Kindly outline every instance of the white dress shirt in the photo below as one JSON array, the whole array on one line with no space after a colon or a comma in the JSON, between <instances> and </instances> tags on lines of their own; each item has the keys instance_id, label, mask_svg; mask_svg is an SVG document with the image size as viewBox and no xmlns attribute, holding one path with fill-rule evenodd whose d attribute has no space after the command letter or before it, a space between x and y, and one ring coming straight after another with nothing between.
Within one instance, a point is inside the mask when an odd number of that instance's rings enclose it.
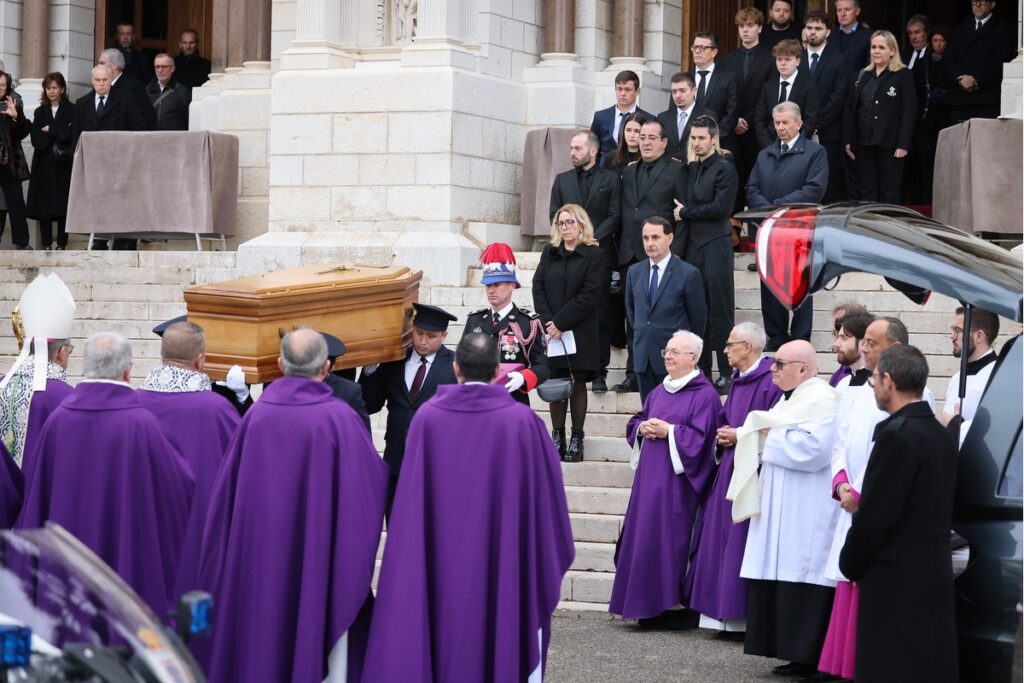
<instances>
[{"instance_id":1,"label":"white dress shirt","mask_svg":"<svg viewBox=\"0 0 1024 683\"><path fill-rule=\"evenodd\" d=\"M404 374L406 389L411 390L415 376L421 364L421 358L426 358L427 361L424 379L429 372L437 353L424 357L420 356L414 349L405 365Z\"/></svg>"}]
</instances>

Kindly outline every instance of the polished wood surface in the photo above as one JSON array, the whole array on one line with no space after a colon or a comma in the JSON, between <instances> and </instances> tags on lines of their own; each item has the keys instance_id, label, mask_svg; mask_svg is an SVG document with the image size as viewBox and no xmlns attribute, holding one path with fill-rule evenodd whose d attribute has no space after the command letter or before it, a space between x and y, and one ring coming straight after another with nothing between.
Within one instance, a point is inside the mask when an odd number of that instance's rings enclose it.
<instances>
[{"instance_id":1,"label":"polished wood surface","mask_svg":"<svg viewBox=\"0 0 1024 683\"><path fill-rule=\"evenodd\" d=\"M422 272L399 266L381 267L314 265L284 270L191 288L184 292L189 320L203 327L206 335L206 371L213 379L222 379L231 365L242 366L249 384L266 382L281 377L277 364L281 336L297 327L306 326L335 335L346 344L346 354L338 360L335 370L402 359L410 343L413 303L417 301Z\"/></svg>"}]
</instances>

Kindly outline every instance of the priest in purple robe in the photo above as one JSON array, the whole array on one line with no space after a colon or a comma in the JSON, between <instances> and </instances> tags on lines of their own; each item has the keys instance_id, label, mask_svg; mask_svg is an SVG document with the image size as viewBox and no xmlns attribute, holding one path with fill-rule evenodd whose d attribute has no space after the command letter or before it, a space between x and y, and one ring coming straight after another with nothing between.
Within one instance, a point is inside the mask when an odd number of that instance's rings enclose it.
<instances>
[{"instance_id":1,"label":"priest in purple robe","mask_svg":"<svg viewBox=\"0 0 1024 683\"><path fill-rule=\"evenodd\" d=\"M700 627L743 635L747 610L747 580L741 578L740 573L749 521L734 524L732 517L732 503L725 498L733 472L736 440L736 428L744 423L747 414L753 410L769 410L783 394L771 381L771 358L762 355L767 339L764 329L752 322L743 322L734 327L725 346L726 356L733 371L729 394L724 404L724 424L716 431L720 462L710 494L694 534L694 549L688 579L689 606L701 614Z\"/></svg>"},{"instance_id":2,"label":"priest in purple robe","mask_svg":"<svg viewBox=\"0 0 1024 683\"><path fill-rule=\"evenodd\" d=\"M24 492L24 480L23 473L17 466L4 445L0 442L0 529L7 529L13 526L20 511Z\"/></svg>"},{"instance_id":3,"label":"priest in purple robe","mask_svg":"<svg viewBox=\"0 0 1024 683\"><path fill-rule=\"evenodd\" d=\"M203 372L205 361L205 336L201 327L191 322L177 322L163 330L161 345L161 363L151 370L137 393L140 403L158 419L188 462L195 481L195 490L179 567L174 594L179 596L199 587L197 574L201 542L212 486L227 447L239 421L238 413L228 400L211 390L211 379Z\"/></svg>"},{"instance_id":4,"label":"priest in purple robe","mask_svg":"<svg viewBox=\"0 0 1024 683\"><path fill-rule=\"evenodd\" d=\"M326 339L313 329L300 328L283 336L278 364L285 377L270 384L242 420L231 441L212 492L200 561L200 584L214 595L216 610L209 681L262 681L311 683L360 680L372 601L371 582L383 521L388 472L359 416L348 404L335 398L324 380L330 368Z\"/></svg>"},{"instance_id":5,"label":"priest in purple robe","mask_svg":"<svg viewBox=\"0 0 1024 683\"><path fill-rule=\"evenodd\" d=\"M640 620L643 626L672 625L675 608L686 600L684 586L692 532L698 507L714 477L716 432L723 420L721 403L715 388L696 366L703 349L703 341L691 332L679 331L671 337L662 353L668 374L664 381L649 394L641 410L630 419L627 428L627 440L634 450L632 465L636 472L621 536L609 611L628 620Z\"/></svg>"},{"instance_id":6,"label":"priest in purple robe","mask_svg":"<svg viewBox=\"0 0 1024 683\"><path fill-rule=\"evenodd\" d=\"M383 558L363 681L376 683L514 681L541 681L550 637L550 619L559 599L561 582L575 555L558 453L539 417L508 394L505 386L489 384L499 375L498 344L492 335L470 333L459 342L453 367L460 384L439 386L434 398L419 408L411 423Z\"/></svg>"},{"instance_id":7,"label":"priest in purple robe","mask_svg":"<svg viewBox=\"0 0 1024 683\"><path fill-rule=\"evenodd\" d=\"M155 417L143 408L129 382L132 364L131 344L121 336L111 333L97 333L86 339L83 363L85 378L50 416L33 447L32 466L26 470L25 497L16 528L36 528L51 520L63 526L106 562L158 615L166 615L176 602L173 590L194 488L192 476L187 463Z\"/></svg>"}]
</instances>

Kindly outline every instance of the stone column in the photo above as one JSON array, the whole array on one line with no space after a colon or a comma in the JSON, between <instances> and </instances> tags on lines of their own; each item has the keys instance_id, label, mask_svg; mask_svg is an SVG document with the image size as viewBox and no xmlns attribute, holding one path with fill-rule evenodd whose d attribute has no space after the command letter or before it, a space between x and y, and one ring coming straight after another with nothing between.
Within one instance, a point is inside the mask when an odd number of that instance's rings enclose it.
<instances>
[{"instance_id":1,"label":"stone column","mask_svg":"<svg viewBox=\"0 0 1024 683\"><path fill-rule=\"evenodd\" d=\"M402 48L402 64L409 66L456 66L468 69L476 69L475 57L463 47L465 43L475 42L474 32L475 4L474 0L419 0L417 12L417 33L412 44Z\"/></svg>"},{"instance_id":2,"label":"stone column","mask_svg":"<svg viewBox=\"0 0 1024 683\"><path fill-rule=\"evenodd\" d=\"M552 53L575 54L575 0L544 0L543 10L544 26L544 54Z\"/></svg>"},{"instance_id":3,"label":"stone column","mask_svg":"<svg viewBox=\"0 0 1024 683\"><path fill-rule=\"evenodd\" d=\"M612 50L612 59L623 57L643 61L643 32L644 28L643 13L643 0L614 0L612 23L613 27Z\"/></svg>"},{"instance_id":4,"label":"stone column","mask_svg":"<svg viewBox=\"0 0 1024 683\"><path fill-rule=\"evenodd\" d=\"M19 89L34 99L34 94L41 89L43 79L49 71L49 47L50 43L49 16L49 0L39 0L35 2L25 2L22 6L22 29L20 74L16 74ZM35 106L27 103L25 107L27 117L31 119Z\"/></svg>"},{"instance_id":5,"label":"stone column","mask_svg":"<svg viewBox=\"0 0 1024 683\"><path fill-rule=\"evenodd\" d=\"M544 33L543 50L540 61L534 66L524 69L524 78L528 91L526 121L528 125L580 127L592 114L590 88L583 68L575 52L576 0L543 0L543 29Z\"/></svg>"},{"instance_id":6,"label":"stone column","mask_svg":"<svg viewBox=\"0 0 1024 683\"><path fill-rule=\"evenodd\" d=\"M271 0L230 0L228 11L227 67L241 67L244 62L269 62L271 58L270 45L271 17Z\"/></svg>"},{"instance_id":7,"label":"stone column","mask_svg":"<svg viewBox=\"0 0 1024 683\"><path fill-rule=\"evenodd\" d=\"M342 44L355 44L359 17L357 0L296 0L296 36L290 47L281 54L281 69L325 69L350 67L353 59L343 51Z\"/></svg>"}]
</instances>

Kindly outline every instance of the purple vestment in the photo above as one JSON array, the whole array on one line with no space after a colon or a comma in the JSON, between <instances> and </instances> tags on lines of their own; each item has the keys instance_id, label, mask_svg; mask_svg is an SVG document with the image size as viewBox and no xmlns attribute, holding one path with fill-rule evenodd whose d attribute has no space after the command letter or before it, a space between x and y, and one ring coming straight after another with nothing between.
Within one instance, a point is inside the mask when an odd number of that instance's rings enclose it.
<instances>
[{"instance_id":1,"label":"purple vestment","mask_svg":"<svg viewBox=\"0 0 1024 683\"><path fill-rule=\"evenodd\" d=\"M562 580L574 557L574 546L558 454L541 420L526 406L513 399L501 385L440 385L434 398L420 408L411 423L383 559L363 681L370 683L523 681L543 666L550 637L550 617L558 603Z\"/></svg>"},{"instance_id":2,"label":"purple vestment","mask_svg":"<svg viewBox=\"0 0 1024 683\"><path fill-rule=\"evenodd\" d=\"M336 664L347 665L347 680L359 680L372 597L370 587L382 526L389 469L377 454L363 421L347 403L335 399L328 384L299 376L274 381L245 415L230 442L212 492L200 559L200 584L213 594L217 610L209 675L210 682L273 681L277 683L318 683L327 677L329 655L334 676Z\"/></svg>"},{"instance_id":3,"label":"purple vestment","mask_svg":"<svg viewBox=\"0 0 1024 683\"><path fill-rule=\"evenodd\" d=\"M211 391L197 391L176 393L139 390L137 394L141 405L156 416L188 462L195 481L195 490L174 591L176 597L199 588L198 575L199 554L211 490L225 451L239 421L239 414L227 399Z\"/></svg>"},{"instance_id":4,"label":"purple vestment","mask_svg":"<svg viewBox=\"0 0 1024 683\"><path fill-rule=\"evenodd\" d=\"M46 390L33 392L31 400L22 453L21 469L27 473L31 466L31 455L32 445L50 415L73 392L73 388L65 382L59 379L48 378L46 382Z\"/></svg>"},{"instance_id":5,"label":"purple vestment","mask_svg":"<svg viewBox=\"0 0 1024 683\"><path fill-rule=\"evenodd\" d=\"M716 390L703 374L698 374L676 393L671 393L661 384L649 394L642 410L631 418L627 427L627 440L634 445L640 423L650 418L658 418L674 426L674 440L684 472L677 476L672 464L668 439L644 439L623 527L609 611L630 620L654 617L684 601L684 584L692 532L697 509L714 474L716 431L722 422L722 406Z\"/></svg>"},{"instance_id":6,"label":"purple vestment","mask_svg":"<svg viewBox=\"0 0 1024 683\"><path fill-rule=\"evenodd\" d=\"M842 379L852 374L849 366L840 364L838 368L831 376L828 382L831 387L836 387Z\"/></svg>"},{"instance_id":7,"label":"purple vestment","mask_svg":"<svg viewBox=\"0 0 1024 683\"><path fill-rule=\"evenodd\" d=\"M695 530L693 560L687 580L691 608L716 620L741 619L747 616L747 580L740 578L740 567L743 557L749 520L734 525L732 518L732 503L725 498L733 474L735 447L722 448L721 460L707 503ZM781 391L771 380L771 358L763 357L758 366L742 377L734 371L730 392L724 404L724 424L736 428L743 424L748 413L754 410L768 410L780 399Z\"/></svg>"},{"instance_id":8,"label":"purple vestment","mask_svg":"<svg viewBox=\"0 0 1024 683\"><path fill-rule=\"evenodd\" d=\"M24 504L16 525L20 528L40 527L48 520L62 525L100 557L162 618L175 604L173 589L194 487L188 465L154 416L142 407L134 391L127 384L82 381L50 416L33 444L31 468L26 468Z\"/></svg>"},{"instance_id":9,"label":"purple vestment","mask_svg":"<svg viewBox=\"0 0 1024 683\"><path fill-rule=\"evenodd\" d=\"M15 463L5 446L0 442L0 529L7 529L13 526L20 511L24 489L24 479L22 471Z\"/></svg>"}]
</instances>

